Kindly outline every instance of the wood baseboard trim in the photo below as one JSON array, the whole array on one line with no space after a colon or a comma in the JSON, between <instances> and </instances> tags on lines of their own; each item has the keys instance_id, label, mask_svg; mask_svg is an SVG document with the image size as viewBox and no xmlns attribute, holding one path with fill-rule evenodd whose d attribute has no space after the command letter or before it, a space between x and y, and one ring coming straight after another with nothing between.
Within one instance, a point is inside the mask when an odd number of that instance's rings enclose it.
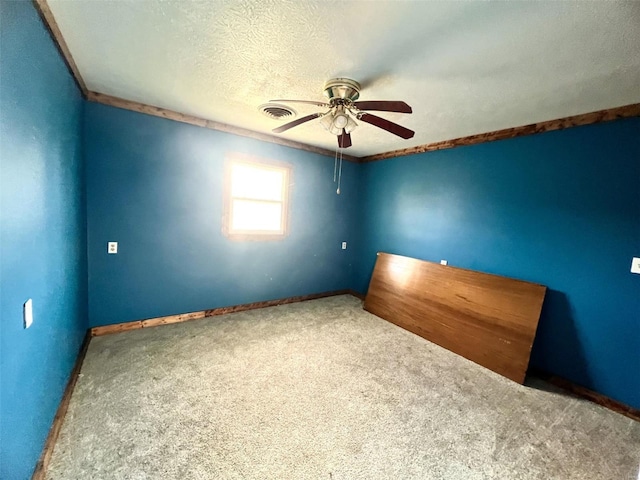
<instances>
[{"instance_id":1,"label":"wood baseboard trim","mask_svg":"<svg viewBox=\"0 0 640 480\"><path fill-rule=\"evenodd\" d=\"M362 294L352 289L349 289L348 292L351 295L363 301L365 300L366 296L365 294Z\"/></svg>"},{"instance_id":2,"label":"wood baseboard trim","mask_svg":"<svg viewBox=\"0 0 640 480\"><path fill-rule=\"evenodd\" d=\"M44 480L59 435L70 403L71 397L78 379L81 369L91 338L90 331L87 330L82 343L58 408L55 415L41 454L32 476L32 480Z\"/></svg>"},{"instance_id":3,"label":"wood baseboard trim","mask_svg":"<svg viewBox=\"0 0 640 480\"><path fill-rule=\"evenodd\" d=\"M353 294L351 290L339 290L319 293L251 303L237 305L168 316L158 317L148 319L94 327L90 329L91 336L99 336L158 326L184 322L209 317L250 310L275 306L293 303L340 295Z\"/></svg>"},{"instance_id":4,"label":"wood baseboard trim","mask_svg":"<svg viewBox=\"0 0 640 480\"><path fill-rule=\"evenodd\" d=\"M349 293L349 291L345 289L301 296L290 297L286 298L267 301L244 304L234 306L217 308L205 311L205 316L208 317L215 316L244 311L269 307L306 301L340 295L344 295Z\"/></svg>"},{"instance_id":5,"label":"wood baseboard trim","mask_svg":"<svg viewBox=\"0 0 640 480\"><path fill-rule=\"evenodd\" d=\"M566 379L544 371L536 369L530 369L529 374L541 379L574 395L583 398L634 420L640 422L640 410L627 405L594 391L576 384Z\"/></svg>"}]
</instances>

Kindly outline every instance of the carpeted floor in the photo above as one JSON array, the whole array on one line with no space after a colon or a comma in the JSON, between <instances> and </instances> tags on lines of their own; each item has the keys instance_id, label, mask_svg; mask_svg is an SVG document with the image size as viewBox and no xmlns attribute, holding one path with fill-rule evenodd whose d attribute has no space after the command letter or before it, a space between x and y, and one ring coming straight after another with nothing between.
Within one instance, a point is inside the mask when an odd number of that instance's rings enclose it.
<instances>
[{"instance_id":1,"label":"carpeted floor","mask_svg":"<svg viewBox=\"0 0 640 480\"><path fill-rule=\"evenodd\" d=\"M640 460L640 423L586 401L540 388L520 386L362 310L360 301L350 296L341 296L93 338L48 472L48 479L184 479L537 479L636 479Z\"/></svg>"}]
</instances>

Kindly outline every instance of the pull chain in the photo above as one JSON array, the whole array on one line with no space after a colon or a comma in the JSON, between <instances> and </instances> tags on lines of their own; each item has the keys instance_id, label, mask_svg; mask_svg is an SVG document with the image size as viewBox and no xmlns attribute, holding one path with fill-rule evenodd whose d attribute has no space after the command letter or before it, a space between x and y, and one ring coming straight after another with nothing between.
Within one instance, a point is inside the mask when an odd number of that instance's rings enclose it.
<instances>
[{"instance_id":1,"label":"pull chain","mask_svg":"<svg viewBox=\"0 0 640 480\"><path fill-rule=\"evenodd\" d=\"M334 183L336 182L337 170L337 161L338 153L338 149L337 147L335 152L334 167L334 175L333 179Z\"/></svg>"},{"instance_id":2,"label":"pull chain","mask_svg":"<svg viewBox=\"0 0 640 480\"><path fill-rule=\"evenodd\" d=\"M342 169L342 148L340 151L340 163L338 177L338 182L337 193L339 196L340 192L341 179Z\"/></svg>"}]
</instances>

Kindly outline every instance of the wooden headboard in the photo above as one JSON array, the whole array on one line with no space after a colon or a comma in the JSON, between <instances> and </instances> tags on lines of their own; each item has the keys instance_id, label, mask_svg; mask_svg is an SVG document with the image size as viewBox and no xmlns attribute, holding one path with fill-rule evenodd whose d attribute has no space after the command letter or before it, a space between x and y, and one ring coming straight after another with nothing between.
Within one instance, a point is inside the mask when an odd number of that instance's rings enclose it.
<instances>
[{"instance_id":1,"label":"wooden headboard","mask_svg":"<svg viewBox=\"0 0 640 480\"><path fill-rule=\"evenodd\" d=\"M379 253L364 305L364 309L420 336L519 383L524 382L533 343L546 290L546 286L495 275L443 265L392 254Z\"/></svg>"}]
</instances>

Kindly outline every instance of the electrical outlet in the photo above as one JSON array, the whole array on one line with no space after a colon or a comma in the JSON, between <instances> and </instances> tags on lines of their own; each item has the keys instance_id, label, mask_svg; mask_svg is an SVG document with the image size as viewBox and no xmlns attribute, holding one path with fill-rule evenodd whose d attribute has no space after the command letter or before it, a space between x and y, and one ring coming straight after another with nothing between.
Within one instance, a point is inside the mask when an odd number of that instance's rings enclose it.
<instances>
[{"instance_id":1,"label":"electrical outlet","mask_svg":"<svg viewBox=\"0 0 640 480\"><path fill-rule=\"evenodd\" d=\"M111 254L117 254L118 252L118 242L108 242L108 253Z\"/></svg>"},{"instance_id":2,"label":"electrical outlet","mask_svg":"<svg viewBox=\"0 0 640 480\"><path fill-rule=\"evenodd\" d=\"M440 263L442 265L448 265L448 261L446 260L441 260Z\"/></svg>"},{"instance_id":3,"label":"electrical outlet","mask_svg":"<svg viewBox=\"0 0 640 480\"><path fill-rule=\"evenodd\" d=\"M640 258L636 257L633 257L631 267L631 273L633 273L640 274Z\"/></svg>"},{"instance_id":4,"label":"electrical outlet","mask_svg":"<svg viewBox=\"0 0 640 480\"><path fill-rule=\"evenodd\" d=\"M347 242L342 242L342 248L343 250L347 249Z\"/></svg>"},{"instance_id":5,"label":"electrical outlet","mask_svg":"<svg viewBox=\"0 0 640 480\"><path fill-rule=\"evenodd\" d=\"M25 329L30 327L33 321L32 299L29 299L24 303L23 308L23 319L24 327Z\"/></svg>"}]
</instances>

